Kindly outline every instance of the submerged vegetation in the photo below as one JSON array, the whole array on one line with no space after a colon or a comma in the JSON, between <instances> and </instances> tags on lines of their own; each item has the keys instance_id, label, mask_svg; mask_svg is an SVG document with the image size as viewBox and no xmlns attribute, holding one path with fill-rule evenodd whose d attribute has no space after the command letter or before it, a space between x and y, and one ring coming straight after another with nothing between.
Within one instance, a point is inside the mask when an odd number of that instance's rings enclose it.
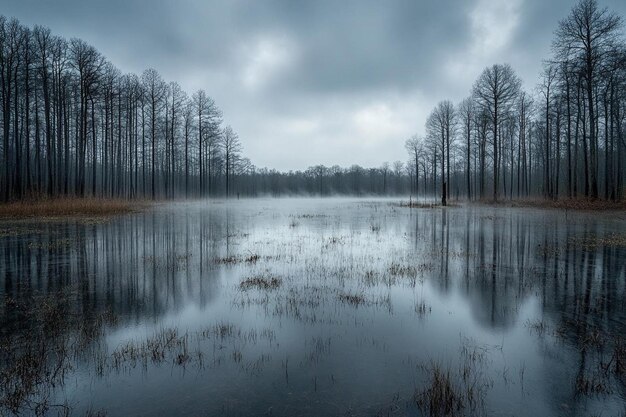
<instances>
[{"instance_id":1,"label":"submerged vegetation","mask_svg":"<svg viewBox=\"0 0 626 417\"><path fill-rule=\"evenodd\" d=\"M26 414L47 415L51 412L66 416L71 406L65 401L58 402L53 399L56 387L63 387L67 377L73 370L79 357L92 353L93 344L97 344L103 333L105 326L114 325L118 320L111 311L106 311L89 316L82 315L75 307L77 293L75 289L68 288L58 293L47 295L35 295L27 299L18 301L5 296L3 308L6 316L4 320L10 319L13 329L7 328L0 335L0 413L4 414L19 415Z\"/></svg>"}]
</instances>

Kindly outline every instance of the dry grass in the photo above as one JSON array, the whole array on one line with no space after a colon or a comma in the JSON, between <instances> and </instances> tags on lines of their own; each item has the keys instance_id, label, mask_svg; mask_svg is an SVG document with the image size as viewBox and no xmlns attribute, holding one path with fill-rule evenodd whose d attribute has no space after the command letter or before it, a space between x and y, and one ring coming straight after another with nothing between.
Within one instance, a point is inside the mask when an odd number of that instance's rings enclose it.
<instances>
[{"instance_id":1,"label":"dry grass","mask_svg":"<svg viewBox=\"0 0 626 417\"><path fill-rule=\"evenodd\" d=\"M0 203L0 219L48 218L71 217L71 216L82 217L105 217L134 212L144 209L150 205L145 201L134 201L118 199L82 198L54 198L56 199L27 200L4 203Z\"/></svg>"},{"instance_id":2,"label":"dry grass","mask_svg":"<svg viewBox=\"0 0 626 417\"><path fill-rule=\"evenodd\" d=\"M576 198L564 198L555 200L551 199L530 198L526 199L505 200L497 202L491 200L479 201L478 204L489 205L495 205L509 207L522 207L545 208L564 210L599 211L622 211L626 210L626 201L620 201L616 202L598 199Z\"/></svg>"}]
</instances>

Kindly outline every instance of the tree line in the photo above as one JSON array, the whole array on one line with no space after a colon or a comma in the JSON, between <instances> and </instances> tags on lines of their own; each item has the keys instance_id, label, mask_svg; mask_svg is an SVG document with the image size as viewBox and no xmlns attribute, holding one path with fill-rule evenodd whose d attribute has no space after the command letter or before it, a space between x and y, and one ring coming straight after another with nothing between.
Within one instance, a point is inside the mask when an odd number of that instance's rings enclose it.
<instances>
[{"instance_id":1,"label":"tree line","mask_svg":"<svg viewBox=\"0 0 626 417\"><path fill-rule=\"evenodd\" d=\"M48 28L37 26L31 29L20 24L18 20L0 16L0 85L2 124L0 198L4 201L32 196L74 196L170 198L183 196L228 195L232 193L232 178L250 162L242 156L242 147L237 134L228 126L223 126L222 113L212 98L202 89L189 96L176 82L166 83L155 69L148 69L140 75L124 74L89 44L77 38L68 40L52 34Z\"/></svg>"},{"instance_id":2,"label":"tree line","mask_svg":"<svg viewBox=\"0 0 626 417\"><path fill-rule=\"evenodd\" d=\"M427 119L425 136L414 136L406 141L413 181L413 192L437 192L444 205L451 195L475 199L519 198L537 194L550 199L583 197L616 200L623 198L626 101L626 46L624 42L621 17L605 8L601 8L595 0L583 0L575 5L567 17L560 21L552 43L552 56L545 61L540 81L533 92L524 91L520 79L509 64L497 64L484 69L474 84L469 96L456 105L447 99L438 103Z\"/></svg>"},{"instance_id":3,"label":"tree line","mask_svg":"<svg viewBox=\"0 0 626 417\"><path fill-rule=\"evenodd\" d=\"M221 110L203 89L189 95L175 82L166 83L154 68L140 74L123 74L94 48L78 38L67 40L54 35L45 27L24 28L17 20L0 17L0 76L2 127L0 179L0 198L5 201L34 195L163 198L242 195L329 194L380 195L405 194L441 196L444 205L451 197L477 199L523 198L528 196L619 199L623 198L626 115L626 54L621 17L591 0L581 0L558 25L552 44L552 56L545 60L539 84L531 91L525 91L514 69L508 64L494 64L483 71L472 87L469 95L458 104L444 99L433 109L426 122L425 135L415 135L405 141L408 162L385 163L375 168L314 165L303 171L282 172L257 168L243 155L241 142L231 127L223 125Z\"/></svg>"},{"instance_id":4,"label":"tree line","mask_svg":"<svg viewBox=\"0 0 626 417\"><path fill-rule=\"evenodd\" d=\"M411 172L403 162L397 161L392 164L384 163L378 168L367 168L356 164L346 168L336 165L328 167L323 165L312 166L303 171L302 170L283 172L277 170L264 168L260 169L252 166L242 175L237 178L240 194L246 196L264 196L313 195L322 196L345 195L365 196L408 195L411 190L412 179Z\"/></svg>"},{"instance_id":5,"label":"tree line","mask_svg":"<svg viewBox=\"0 0 626 417\"><path fill-rule=\"evenodd\" d=\"M496 64L484 69L473 85L468 96L456 104L449 100L439 102L427 118L424 135L414 135L404 143L409 157L407 162L385 163L377 168L365 168L355 165L349 168L314 166L302 171L283 173L272 171L255 172L254 183L264 191L274 194L282 192L328 195L338 193L383 195L412 193L421 196L440 196L444 205L451 198L483 199L520 198L539 196L550 199L583 197L616 200L623 198L625 174L626 88L626 49L622 29L622 18L605 8L601 8L595 0L582 0L559 22L552 44L552 56L545 60L539 82L532 91L524 91L521 80L509 64Z\"/></svg>"}]
</instances>

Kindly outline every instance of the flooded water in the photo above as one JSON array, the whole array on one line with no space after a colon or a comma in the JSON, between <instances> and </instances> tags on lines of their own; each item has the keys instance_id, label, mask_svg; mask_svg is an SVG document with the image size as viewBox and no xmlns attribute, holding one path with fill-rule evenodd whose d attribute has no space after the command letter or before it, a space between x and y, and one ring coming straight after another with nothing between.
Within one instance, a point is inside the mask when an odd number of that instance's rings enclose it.
<instances>
[{"instance_id":1,"label":"flooded water","mask_svg":"<svg viewBox=\"0 0 626 417\"><path fill-rule=\"evenodd\" d=\"M365 415L622 416L626 411L626 215L528 209L465 207L409 209L389 200L341 199L260 199L169 204L106 221L20 222L0 224L1 366L0 415L213 416L265 415L280 416Z\"/></svg>"}]
</instances>

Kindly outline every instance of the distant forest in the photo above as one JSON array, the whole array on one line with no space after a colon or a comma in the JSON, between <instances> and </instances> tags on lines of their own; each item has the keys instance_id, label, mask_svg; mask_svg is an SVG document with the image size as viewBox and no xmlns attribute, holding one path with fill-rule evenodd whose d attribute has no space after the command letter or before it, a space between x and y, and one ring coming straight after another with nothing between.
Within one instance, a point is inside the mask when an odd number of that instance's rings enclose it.
<instances>
[{"instance_id":1,"label":"distant forest","mask_svg":"<svg viewBox=\"0 0 626 417\"><path fill-rule=\"evenodd\" d=\"M29 28L12 19L0 16L0 59L2 132L0 178L0 198L5 201L42 196L85 196L131 198L165 198L304 194L403 195L436 196L446 202L449 198L494 199L540 196L553 199L564 197L583 197L617 200L623 198L626 115L626 48L621 17L599 6L595 0L581 0L556 27L551 56L546 60L539 84L531 91L525 92L512 66L499 64L486 68L475 82L468 97L457 104L447 100L438 103L428 118L425 137L416 135L405 141L409 161L383 164L377 168L313 166L304 171L283 172L255 167L244 155L237 133L224 124L219 107L203 89L187 95L176 82L166 83L154 68L140 74L124 74L90 45L79 39L65 40L41 25Z\"/></svg>"}]
</instances>

